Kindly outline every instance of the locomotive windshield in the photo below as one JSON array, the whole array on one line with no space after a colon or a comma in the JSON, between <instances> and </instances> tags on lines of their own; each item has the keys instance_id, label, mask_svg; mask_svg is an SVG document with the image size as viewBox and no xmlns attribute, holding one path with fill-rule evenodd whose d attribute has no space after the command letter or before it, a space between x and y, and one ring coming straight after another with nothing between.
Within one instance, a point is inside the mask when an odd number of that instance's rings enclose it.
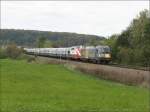
<instances>
[{"instance_id":1,"label":"locomotive windshield","mask_svg":"<svg viewBox=\"0 0 150 112\"><path fill-rule=\"evenodd\" d=\"M104 47L103 50L105 53L109 53L110 52L110 48L108 47Z\"/></svg>"},{"instance_id":2,"label":"locomotive windshield","mask_svg":"<svg viewBox=\"0 0 150 112\"><path fill-rule=\"evenodd\" d=\"M99 47L98 50L99 54L104 53L110 53L110 48L108 47Z\"/></svg>"}]
</instances>

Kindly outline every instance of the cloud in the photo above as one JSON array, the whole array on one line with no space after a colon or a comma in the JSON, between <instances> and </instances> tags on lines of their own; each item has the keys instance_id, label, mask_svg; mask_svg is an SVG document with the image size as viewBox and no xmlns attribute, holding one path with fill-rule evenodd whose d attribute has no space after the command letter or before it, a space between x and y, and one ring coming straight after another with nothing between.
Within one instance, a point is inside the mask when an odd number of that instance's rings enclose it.
<instances>
[{"instance_id":1,"label":"cloud","mask_svg":"<svg viewBox=\"0 0 150 112\"><path fill-rule=\"evenodd\" d=\"M112 34L115 33L119 33L129 25L131 21L141 10L148 9L149 5L148 1L94 1L20 1L22 2L16 1L2 1L1 4L1 23L2 21L1 27L4 28L30 29L37 30L55 31L70 32L74 32L87 34L91 34L107 36Z\"/></svg>"}]
</instances>

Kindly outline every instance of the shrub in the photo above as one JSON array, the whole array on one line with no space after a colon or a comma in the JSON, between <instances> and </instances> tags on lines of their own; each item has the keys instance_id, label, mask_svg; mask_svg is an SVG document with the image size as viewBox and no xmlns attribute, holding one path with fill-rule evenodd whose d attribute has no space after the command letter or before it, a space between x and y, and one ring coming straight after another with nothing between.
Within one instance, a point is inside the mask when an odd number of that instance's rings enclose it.
<instances>
[{"instance_id":1,"label":"shrub","mask_svg":"<svg viewBox=\"0 0 150 112\"><path fill-rule=\"evenodd\" d=\"M0 48L0 59L6 58L7 57L4 49L2 48Z\"/></svg>"},{"instance_id":2,"label":"shrub","mask_svg":"<svg viewBox=\"0 0 150 112\"><path fill-rule=\"evenodd\" d=\"M18 58L21 54L22 52L23 51L14 44L9 44L6 49L5 52L7 57L14 59Z\"/></svg>"},{"instance_id":3,"label":"shrub","mask_svg":"<svg viewBox=\"0 0 150 112\"><path fill-rule=\"evenodd\" d=\"M35 61L35 57L29 57L27 60L27 62L31 62Z\"/></svg>"}]
</instances>

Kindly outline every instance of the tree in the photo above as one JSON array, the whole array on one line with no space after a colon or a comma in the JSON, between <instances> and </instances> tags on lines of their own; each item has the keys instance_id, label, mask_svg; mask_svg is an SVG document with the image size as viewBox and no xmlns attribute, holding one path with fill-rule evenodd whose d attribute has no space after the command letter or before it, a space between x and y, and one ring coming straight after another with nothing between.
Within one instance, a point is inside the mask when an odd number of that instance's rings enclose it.
<instances>
[{"instance_id":1,"label":"tree","mask_svg":"<svg viewBox=\"0 0 150 112\"><path fill-rule=\"evenodd\" d=\"M46 40L46 38L44 37L39 37L37 41L37 47L41 48L44 47Z\"/></svg>"},{"instance_id":2,"label":"tree","mask_svg":"<svg viewBox=\"0 0 150 112\"><path fill-rule=\"evenodd\" d=\"M48 48L53 47L53 43L49 40L46 40L44 46L44 47Z\"/></svg>"},{"instance_id":3,"label":"tree","mask_svg":"<svg viewBox=\"0 0 150 112\"><path fill-rule=\"evenodd\" d=\"M123 31L122 32L120 35L116 36L116 37L112 35L112 36L104 41L107 45L111 46L112 50L113 60L116 60L121 63L132 64L136 64L145 66L149 64L150 64L150 19L148 16L148 15L150 12L147 10L143 10L145 11L141 11L137 17L133 19L133 20L129 26Z\"/></svg>"}]
</instances>

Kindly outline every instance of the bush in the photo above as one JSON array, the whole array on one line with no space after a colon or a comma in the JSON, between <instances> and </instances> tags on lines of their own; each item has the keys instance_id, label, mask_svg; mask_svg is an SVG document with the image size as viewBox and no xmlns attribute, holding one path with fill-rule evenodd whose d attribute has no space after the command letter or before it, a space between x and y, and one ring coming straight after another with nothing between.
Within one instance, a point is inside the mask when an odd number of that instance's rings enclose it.
<instances>
[{"instance_id":1,"label":"bush","mask_svg":"<svg viewBox=\"0 0 150 112\"><path fill-rule=\"evenodd\" d=\"M11 45L8 45L5 51L6 56L10 58L15 59L17 58L22 54L22 50L19 48L14 44L9 44Z\"/></svg>"},{"instance_id":2,"label":"bush","mask_svg":"<svg viewBox=\"0 0 150 112\"><path fill-rule=\"evenodd\" d=\"M35 61L35 57L29 57L27 60L27 62L31 63L29 62L34 62Z\"/></svg>"},{"instance_id":3,"label":"bush","mask_svg":"<svg viewBox=\"0 0 150 112\"><path fill-rule=\"evenodd\" d=\"M3 59L7 57L4 49L0 48L0 59Z\"/></svg>"}]
</instances>

